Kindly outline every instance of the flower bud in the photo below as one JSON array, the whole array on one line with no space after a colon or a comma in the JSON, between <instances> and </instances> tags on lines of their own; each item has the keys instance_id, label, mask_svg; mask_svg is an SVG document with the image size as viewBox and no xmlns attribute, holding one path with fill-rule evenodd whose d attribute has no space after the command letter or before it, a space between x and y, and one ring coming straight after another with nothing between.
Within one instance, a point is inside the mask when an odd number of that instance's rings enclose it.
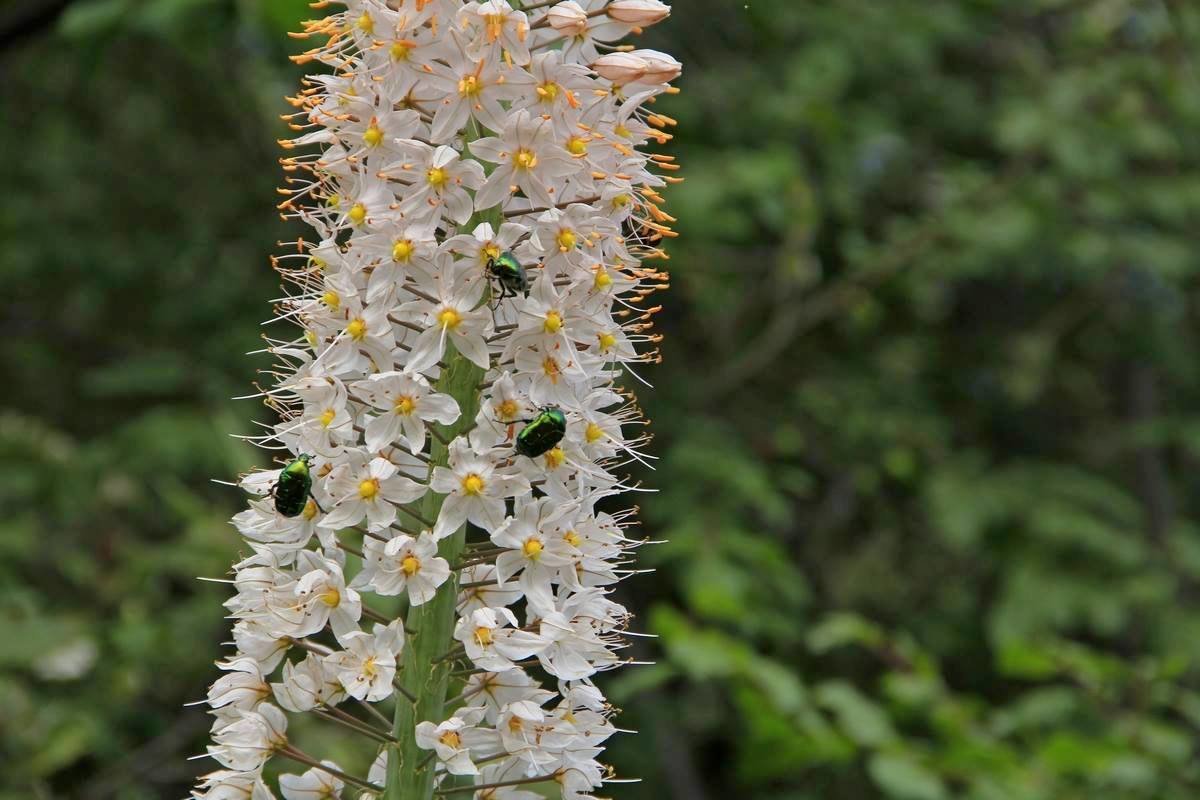
<instances>
[{"instance_id":1,"label":"flower bud","mask_svg":"<svg viewBox=\"0 0 1200 800\"><path fill-rule=\"evenodd\" d=\"M557 32L566 36L575 36L583 34L587 30L588 16L581 6L574 0L566 0L552 7L547 14L547 19L551 27Z\"/></svg>"},{"instance_id":2,"label":"flower bud","mask_svg":"<svg viewBox=\"0 0 1200 800\"><path fill-rule=\"evenodd\" d=\"M671 8L658 0L613 0L605 12L612 20L637 26L646 26L654 24L663 20L671 13Z\"/></svg>"},{"instance_id":3,"label":"flower bud","mask_svg":"<svg viewBox=\"0 0 1200 800\"><path fill-rule=\"evenodd\" d=\"M655 50L641 49L627 54L640 58L646 65L645 72L632 82L653 85L667 83L679 77L682 71L682 64L670 55Z\"/></svg>"},{"instance_id":4,"label":"flower bud","mask_svg":"<svg viewBox=\"0 0 1200 800\"><path fill-rule=\"evenodd\" d=\"M643 58L633 53L615 52L603 55L592 64L591 68L598 74L618 86L627 84L641 79L650 69L649 63Z\"/></svg>"}]
</instances>

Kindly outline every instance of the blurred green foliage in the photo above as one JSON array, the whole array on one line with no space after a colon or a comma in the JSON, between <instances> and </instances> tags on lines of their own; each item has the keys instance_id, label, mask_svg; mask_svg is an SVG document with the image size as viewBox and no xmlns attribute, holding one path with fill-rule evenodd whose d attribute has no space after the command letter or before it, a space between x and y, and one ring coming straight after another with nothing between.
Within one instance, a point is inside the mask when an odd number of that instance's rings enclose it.
<instances>
[{"instance_id":1,"label":"blurred green foliage","mask_svg":"<svg viewBox=\"0 0 1200 800\"><path fill-rule=\"evenodd\" d=\"M688 180L670 195L682 237L671 246L672 292L662 297L665 360L642 395L662 457L642 509L652 575L626 583L620 593L659 640L639 643L637 657L658 662L607 679L636 736L615 743L612 760L644 783L612 788L616 798L823 800L1189 799L1200 793L1200 554L1197 277L1200 272L1200 9L1177 0L678 0L674 17L644 38L685 60L684 93L660 105L680 122L671 146ZM207 719L181 704L203 696L224 636L223 589L192 578L223 573L238 545L225 520L240 498L211 482L265 459L224 434L248 430L255 406L229 401L252 381L258 324L278 286L265 260L283 230L272 212L281 96L295 85L283 32L306 13L295 0L76 0L50 29L32 32L1 52L0 131L7 190L0 195L0 274L10 289L0 346L7 390L0 404L0 709L0 798L150 798L180 796L203 765L183 758L202 749ZM310 748L336 756L337 741Z\"/></svg>"}]
</instances>

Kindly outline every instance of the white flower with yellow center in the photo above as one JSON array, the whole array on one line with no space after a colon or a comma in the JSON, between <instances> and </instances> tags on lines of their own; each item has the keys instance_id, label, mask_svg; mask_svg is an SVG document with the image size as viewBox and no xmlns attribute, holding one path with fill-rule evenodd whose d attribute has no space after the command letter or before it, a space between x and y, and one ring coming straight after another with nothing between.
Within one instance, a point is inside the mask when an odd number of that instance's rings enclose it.
<instances>
[{"instance_id":1,"label":"white flower with yellow center","mask_svg":"<svg viewBox=\"0 0 1200 800\"><path fill-rule=\"evenodd\" d=\"M537 207L549 207L556 203L556 195L562 178L579 170L579 166L554 138L554 124L552 120L532 115L522 108L505 121L502 136L478 139L470 144L471 153L478 158L496 165L475 198L476 207L486 207L498 204L507 199L518 189Z\"/></svg>"},{"instance_id":2,"label":"white flower with yellow center","mask_svg":"<svg viewBox=\"0 0 1200 800\"><path fill-rule=\"evenodd\" d=\"M341 643L344 649L327 657L336 671L337 676L349 696L359 700L376 702L393 694L393 680L396 674L397 660L404 646L404 630L399 620L387 626L376 624L372 634L356 631L342 637Z\"/></svg>"},{"instance_id":3,"label":"white flower with yellow center","mask_svg":"<svg viewBox=\"0 0 1200 800\"><path fill-rule=\"evenodd\" d=\"M415 734L418 747L425 750L433 750L447 772L453 775L476 775L479 770L471 760L470 751L474 723L482 716L482 709L465 708L438 725L427 721L418 724Z\"/></svg>"},{"instance_id":4,"label":"white flower with yellow center","mask_svg":"<svg viewBox=\"0 0 1200 800\"><path fill-rule=\"evenodd\" d=\"M537 633L519 628L516 618L508 607L476 609L467 616L461 617L455 629L454 638L463 644L467 656L476 667L490 671L506 671L516 667L516 662L524 660L544 650L549 642Z\"/></svg>"},{"instance_id":5,"label":"white flower with yellow center","mask_svg":"<svg viewBox=\"0 0 1200 800\"><path fill-rule=\"evenodd\" d=\"M466 223L473 209L472 200L467 190L479 189L484 180L483 168L476 161L462 160L457 150L445 145L435 147L412 139L400 142L406 151L403 159L385 168L384 174L405 181L411 185L411 190L399 206L399 211L413 220L437 225L443 217L459 224Z\"/></svg>"},{"instance_id":6,"label":"white flower with yellow center","mask_svg":"<svg viewBox=\"0 0 1200 800\"><path fill-rule=\"evenodd\" d=\"M446 495L434 531L434 537L440 540L468 521L488 531L497 529L505 521L505 498L528 495L530 488L527 480L509 470L499 468L494 460L473 454L466 440L458 439L451 443L447 467L435 467L429 487L434 491Z\"/></svg>"},{"instance_id":7,"label":"white flower with yellow center","mask_svg":"<svg viewBox=\"0 0 1200 800\"><path fill-rule=\"evenodd\" d=\"M413 342L404 368L410 372L422 372L437 364L446 353L447 345L452 343L457 352L484 369L490 366L490 356L485 336L486 327L491 319L486 310L479 311L478 307L483 285L469 280L461 271L431 286L420 285L418 289L426 297L400 307L396 313L421 331Z\"/></svg>"},{"instance_id":8,"label":"white flower with yellow center","mask_svg":"<svg viewBox=\"0 0 1200 800\"><path fill-rule=\"evenodd\" d=\"M408 477L398 474L398 466L385 458L377 457L369 460L361 451L351 451L346 454L346 461L334 469L328 481L327 490L335 504L318 523L320 527L335 530L358 524L365 516L370 530L377 531L388 527L397 517L397 504L411 503L424 495L428 488Z\"/></svg>"},{"instance_id":9,"label":"white flower with yellow center","mask_svg":"<svg viewBox=\"0 0 1200 800\"><path fill-rule=\"evenodd\" d=\"M353 386L356 395L373 408L381 412L371 417L366 425L364 434L367 448L375 452L393 445L401 434L413 454L418 453L424 448L426 423L450 424L456 420L460 413L457 402L448 395L431 391L428 381L418 373L392 371L372 375L365 381L356 382Z\"/></svg>"},{"instance_id":10,"label":"white flower with yellow center","mask_svg":"<svg viewBox=\"0 0 1200 800\"><path fill-rule=\"evenodd\" d=\"M468 46L468 52L475 56L491 59L507 56L516 65L527 65L530 60L529 42L530 38L529 23L526 14L513 8L507 0L486 0L486 2L468 2L458 14L460 28L475 32Z\"/></svg>"},{"instance_id":11,"label":"white flower with yellow center","mask_svg":"<svg viewBox=\"0 0 1200 800\"><path fill-rule=\"evenodd\" d=\"M415 538L401 534L384 543L374 539L364 542L364 565L353 584L358 588L368 588L381 595L387 596L407 594L410 605L419 606L431 600L438 587L447 581L451 573L448 562L437 555L437 544L430 533L426 532Z\"/></svg>"}]
</instances>

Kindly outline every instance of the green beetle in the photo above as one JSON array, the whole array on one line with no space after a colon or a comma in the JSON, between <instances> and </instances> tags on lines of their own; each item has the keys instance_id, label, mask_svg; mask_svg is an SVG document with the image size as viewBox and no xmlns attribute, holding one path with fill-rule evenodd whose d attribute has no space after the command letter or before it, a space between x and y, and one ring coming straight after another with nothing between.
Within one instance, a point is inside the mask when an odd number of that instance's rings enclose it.
<instances>
[{"instance_id":1,"label":"green beetle","mask_svg":"<svg viewBox=\"0 0 1200 800\"><path fill-rule=\"evenodd\" d=\"M499 284L500 291L498 296L493 296L496 304L509 297L515 297L519 294L527 297L529 293L529 280L526 270L511 251L505 251L497 257L489 257L485 265L485 271L489 280Z\"/></svg>"},{"instance_id":2,"label":"green beetle","mask_svg":"<svg viewBox=\"0 0 1200 800\"><path fill-rule=\"evenodd\" d=\"M546 406L531 420L527 420L527 425L516 435L515 449L518 454L533 458L545 454L557 445L565 435L566 427L566 416L557 406Z\"/></svg>"},{"instance_id":3,"label":"green beetle","mask_svg":"<svg viewBox=\"0 0 1200 800\"><path fill-rule=\"evenodd\" d=\"M311 496L312 478L309 463L314 457L308 454L300 454L297 458L288 463L281 471L279 476L271 491L277 512L288 518L296 517L304 511L308 500Z\"/></svg>"}]
</instances>

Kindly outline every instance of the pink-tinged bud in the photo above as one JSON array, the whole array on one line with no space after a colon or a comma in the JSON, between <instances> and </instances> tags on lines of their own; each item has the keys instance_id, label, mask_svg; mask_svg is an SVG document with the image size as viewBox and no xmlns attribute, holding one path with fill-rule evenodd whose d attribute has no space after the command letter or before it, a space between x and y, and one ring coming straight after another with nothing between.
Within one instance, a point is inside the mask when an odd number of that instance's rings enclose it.
<instances>
[{"instance_id":1,"label":"pink-tinged bud","mask_svg":"<svg viewBox=\"0 0 1200 800\"><path fill-rule=\"evenodd\" d=\"M614 0L605 11L612 20L637 26L646 26L654 24L663 20L671 13L671 8L658 0Z\"/></svg>"},{"instance_id":2,"label":"pink-tinged bud","mask_svg":"<svg viewBox=\"0 0 1200 800\"><path fill-rule=\"evenodd\" d=\"M632 82L651 85L667 83L678 77L682 71L682 64L670 55L654 50L643 49L633 51L627 55L639 57L646 65L644 73Z\"/></svg>"},{"instance_id":3,"label":"pink-tinged bud","mask_svg":"<svg viewBox=\"0 0 1200 800\"><path fill-rule=\"evenodd\" d=\"M647 61L634 53L614 52L602 56L590 66L596 73L619 86L637 81L647 74L649 65Z\"/></svg>"},{"instance_id":4,"label":"pink-tinged bud","mask_svg":"<svg viewBox=\"0 0 1200 800\"><path fill-rule=\"evenodd\" d=\"M588 16L581 6L574 0L566 0L552 7L547 14L547 19L551 27L557 32L566 36L577 36L587 32Z\"/></svg>"}]
</instances>

